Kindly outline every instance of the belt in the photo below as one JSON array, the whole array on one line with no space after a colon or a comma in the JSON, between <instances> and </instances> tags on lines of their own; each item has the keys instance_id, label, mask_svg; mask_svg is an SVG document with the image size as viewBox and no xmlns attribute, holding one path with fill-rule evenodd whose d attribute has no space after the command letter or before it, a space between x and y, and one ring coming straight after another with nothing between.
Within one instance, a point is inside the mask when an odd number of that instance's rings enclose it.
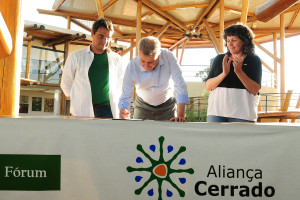
<instances>
[{"instance_id":1,"label":"belt","mask_svg":"<svg viewBox=\"0 0 300 200\"><path fill-rule=\"evenodd\" d=\"M93 103L93 108L97 109L106 108L110 108L110 105L94 104Z\"/></svg>"}]
</instances>

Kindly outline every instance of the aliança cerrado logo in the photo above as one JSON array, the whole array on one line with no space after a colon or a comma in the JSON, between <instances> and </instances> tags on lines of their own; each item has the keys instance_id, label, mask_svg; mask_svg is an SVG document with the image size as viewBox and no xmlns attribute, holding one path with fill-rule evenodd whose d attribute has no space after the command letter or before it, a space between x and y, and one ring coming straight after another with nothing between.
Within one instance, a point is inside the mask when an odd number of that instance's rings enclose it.
<instances>
[{"instance_id":1,"label":"alian\u00e7a cerrado logo","mask_svg":"<svg viewBox=\"0 0 300 200\"><path fill-rule=\"evenodd\" d=\"M166 197L171 197L174 195L178 195L173 193L175 189L179 193L180 197L185 197L185 192L178 187L171 179L170 175L174 173L186 173L193 174L194 172L193 168L185 169L175 169L171 168L171 164L175 161L180 154L186 151L186 147L181 146L177 152L167 162L164 158L164 151L163 144L165 139L162 135L159 139L159 160L154 160L149 154L145 152L141 144L137 144L137 150L141 152L150 162L151 166L144 168L135 168L128 166L127 169L128 172L141 172L141 174L136 176L135 179L136 182L140 182L143 178L143 173L146 172L150 173L150 177L144 183L141 187L135 190L135 195L140 195L143 191L152 181L156 180L158 184L158 200L162 200L162 192L166 192ZM173 187L166 190L167 191L162 191L162 187L163 181L167 181ZM174 149L172 145L168 145L166 150L169 154L174 153L173 151ZM152 188L147 191L147 194L149 197L154 196L155 192L153 188ZM183 176L178 179L181 184L185 184L187 179ZM152 152L156 152L156 146L152 144L148 147ZM178 164L182 166L186 164L186 160L183 158L181 158ZM136 161L138 163L143 163L143 158L137 156Z\"/></svg>"}]
</instances>

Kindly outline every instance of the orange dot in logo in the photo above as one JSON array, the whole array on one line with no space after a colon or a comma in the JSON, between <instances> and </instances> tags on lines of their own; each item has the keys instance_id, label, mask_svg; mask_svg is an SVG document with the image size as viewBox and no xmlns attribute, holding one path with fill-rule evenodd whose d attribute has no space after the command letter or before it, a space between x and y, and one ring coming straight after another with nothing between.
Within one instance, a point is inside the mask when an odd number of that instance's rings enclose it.
<instances>
[{"instance_id":1,"label":"orange dot in logo","mask_svg":"<svg viewBox=\"0 0 300 200\"><path fill-rule=\"evenodd\" d=\"M167 166L164 164L160 164L158 165L153 169L153 173L158 177L163 178L165 178L167 174Z\"/></svg>"}]
</instances>

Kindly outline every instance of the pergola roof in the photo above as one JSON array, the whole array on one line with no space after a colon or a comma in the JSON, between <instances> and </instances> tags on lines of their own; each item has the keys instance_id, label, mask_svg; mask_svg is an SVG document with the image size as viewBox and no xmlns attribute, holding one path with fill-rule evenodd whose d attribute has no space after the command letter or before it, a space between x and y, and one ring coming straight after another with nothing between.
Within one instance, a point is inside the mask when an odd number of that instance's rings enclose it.
<instances>
[{"instance_id":1,"label":"pergola roof","mask_svg":"<svg viewBox=\"0 0 300 200\"><path fill-rule=\"evenodd\" d=\"M220 29L220 21L224 18L224 27L241 21L241 17L243 13L247 13L247 25L252 29L256 36L256 41L260 43L272 40L273 34L280 32L280 16L278 15L267 22L260 21L255 13L258 7L265 3L269 2L265 0L224 0L224 15L220 15L222 0L158 0L139 0L142 2L141 17L139 17L137 0L55 0L52 11L38 9L41 14L48 14L62 16L68 18L71 22L75 23L88 30L90 30L92 22L102 15L112 20L115 26L115 33L113 37L118 40L129 42L136 37L137 29L137 21L141 18L141 35L143 36L152 34L157 36L162 32L161 41L163 47L169 48L180 41L185 38L187 48L192 47L213 47L211 34L212 32L219 41ZM282 0L277 2L291 4L288 8L284 10L284 24L287 37L300 33L300 16L298 15L300 8L300 4L296 1ZM248 3L248 11L242 6ZM268 0L274 3L277 0ZM191 32L188 38L184 37Z\"/></svg>"}]
</instances>

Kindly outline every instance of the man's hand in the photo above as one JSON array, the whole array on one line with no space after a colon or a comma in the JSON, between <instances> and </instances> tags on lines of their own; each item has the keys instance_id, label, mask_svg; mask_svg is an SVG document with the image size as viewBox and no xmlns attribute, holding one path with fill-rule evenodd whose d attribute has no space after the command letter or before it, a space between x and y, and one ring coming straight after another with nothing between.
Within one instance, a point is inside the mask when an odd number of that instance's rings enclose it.
<instances>
[{"instance_id":1,"label":"man's hand","mask_svg":"<svg viewBox=\"0 0 300 200\"><path fill-rule=\"evenodd\" d=\"M129 119L130 115L130 112L126 109L123 108L121 109L119 114L121 119Z\"/></svg>"},{"instance_id":2,"label":"man's hand","mask_svg":"<svg viewBox=\"0 0 300 200\"><path fill-rule=\"evenodd\" d=\"M183 117L173 117L175 118L171 118L170 121L181 122L186 122L185 118Z\"/></svg>"}]
</instances>

